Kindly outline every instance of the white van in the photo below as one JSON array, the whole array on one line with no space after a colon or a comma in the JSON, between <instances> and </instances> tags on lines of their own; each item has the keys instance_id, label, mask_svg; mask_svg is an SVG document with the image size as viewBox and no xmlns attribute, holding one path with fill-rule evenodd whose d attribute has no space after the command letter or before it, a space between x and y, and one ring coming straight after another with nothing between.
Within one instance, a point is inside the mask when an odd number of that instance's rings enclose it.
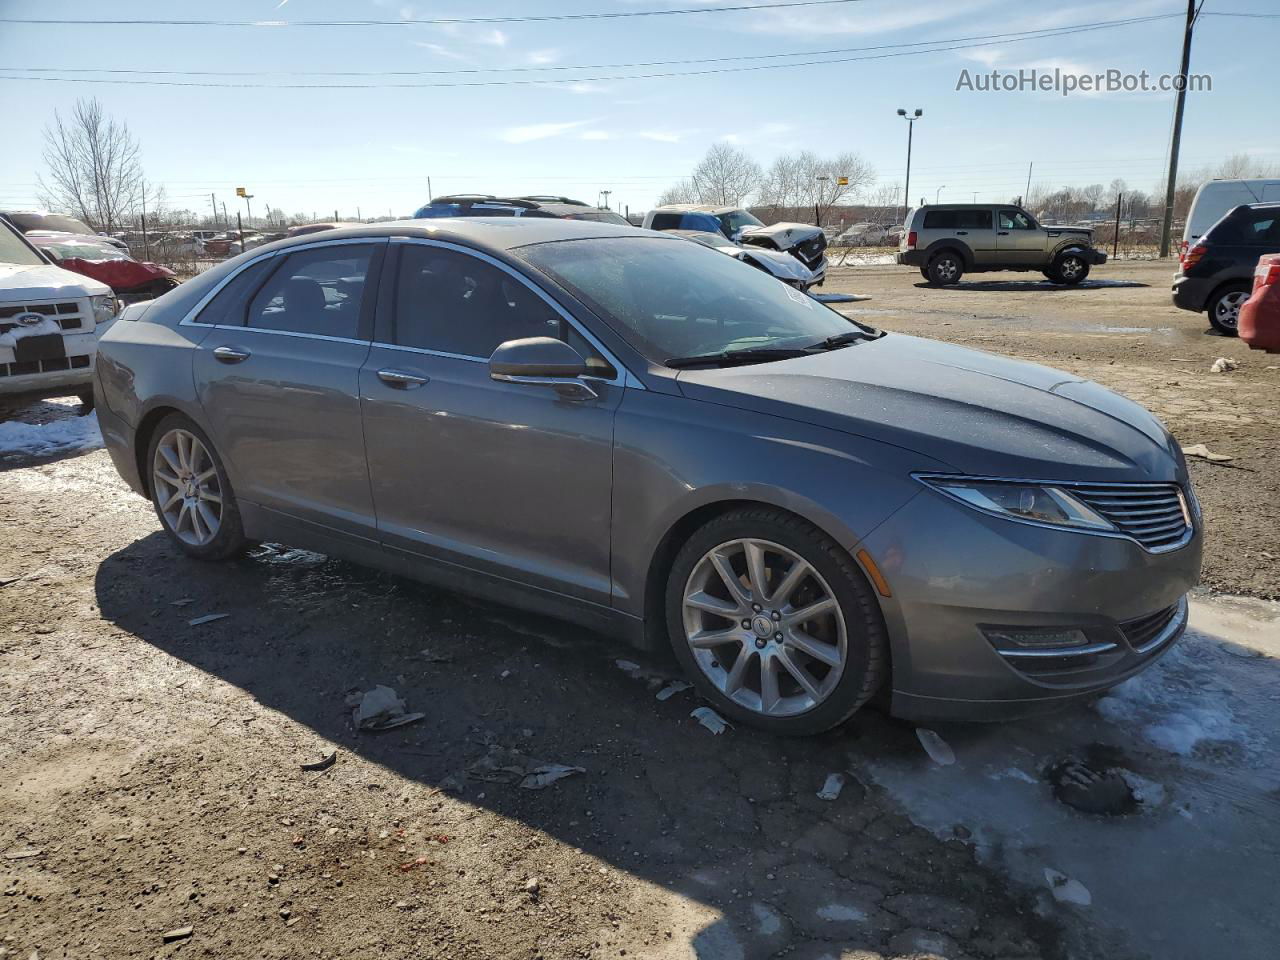
<instances>
[{"instance_id":1,"label":"white van","mask_svg":"<svg viewBox=\"0 0 1280 960\"><path fill-rule=\"evenodd\" d=\"M115 319L119 303L109 287L91 278L57 267L8 224L0 220L0 408L40 398L65 395L78 395L86 412L93 407L92 377L98 337Z\"/></svg>"},{"instance_id":2,"label":"white van","mask_svg":"<svg viewBox=\"0 0 1280 960\"><path fill-rule=\"evenodd\" d=\"M1196 192L1186 222L1181 248L1183 253L1216 222L1238 205L1280 201L1280 179L1215 179L1203 183Z\"/></svg>"}]
</instances>

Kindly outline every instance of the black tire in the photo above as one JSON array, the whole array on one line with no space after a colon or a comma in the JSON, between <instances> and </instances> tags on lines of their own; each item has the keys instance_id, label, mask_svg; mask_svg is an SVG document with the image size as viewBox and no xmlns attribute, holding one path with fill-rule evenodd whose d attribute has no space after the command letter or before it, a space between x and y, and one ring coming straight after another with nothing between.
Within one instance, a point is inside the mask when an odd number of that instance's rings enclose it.
<instances>
[{"instance_id":1,"label":"black tire","mask_svg":"<svg viewBox=\"0 0 1280 960\"><path fill-rule=\"evenodd\" d=\"M920 269L920 273L923 279L930 281L930 276L927 267L922 266L918 269Z\"/></svg>"},{"instance_id":2,"label":"black tire","mask_svg":"<svg viewBox=\"0 0 1280 960\"><path fill-rule=\"evenodd\" d=\"M1226 284L1213 293L1206 305L1208 317L1213 327L1224 336L1238 337L1239 308L1251 292L1251 283L1239 281Z\"/></svg>"},{"instance_id":3,"label":"black tire","mask_svg":"<svg viewBox=\"0 0 1280 960\"><path fill-rule=\"evenodd\" d=\"M80 404L78 415L82 416L86 416L93 412L95 405L95 399L92 387L81 390L76 394Z\"/></svg>"},{"instance_id":4,"label":"black tire","mask_svg":"<svg viewBox=\"0 0 1280 960\"><path fill-rule=\"evenodd\" d=\"M235 496L220 457L206 433L188 417L178 412L167 416L156 426L149 440L144 468L148 487L157 518L171 541L186 554L197 559L215 561L232 559L242 554L251 545L244 535L242 522ZM162 439L174 429L182 429L195 436L205 448L215 470L222 499L222 509L219 528L210 542L202 545L194 545L181 539L172 528L161 507L156 481L153 472L158 448Z\"/></svg>"},{"instance_id":5,"label":"black tire","mask_svg":"<svg viewBox=\"0 0 1280 960\"><path fill-rule=\"evenodd\" d=\"M889 676L889 658L886 627L874 592L851 555L811 523L784 511L766 507L748 507L725 513L698 529L680 549L667 576L665 603L668 633L674 653L701 696L726 718L776 735L803 736L818 734L841 724L871 699ZM742 706L723 694L700 668L686 639L683 614L685 589L696 566L711 549L737 539L761 539L780 545L802 558L826 581L844 619L847 657L843 672L825 699L807 711L788 716L767 716Z\"/></svg>"},{"instance_id":6,"label":"black tire","mask_svg":"<svg viewBox=\"0 0 1280 960\"><path fill-rule=\"evenodd\" d=\"M932 284L939 285L950 285L959 282L964 273L964 262L960 254L952 250L944 250L933 256L927 267L927 277Z\"/></svg>"},{"instance_id":7,"label":"black tire","mask_svg":"<svg viewBox=\"0 0 1280 960\"><path fill-rule=\"evenodd\" d=\"M1049 279L1058 284L1073 285L1080 283L1087 277L1090 271L1090 265L1081 253L1069 250L1059 254L1054 260L1052 267L1048 273Z\"/></svg>"}]
</instances>

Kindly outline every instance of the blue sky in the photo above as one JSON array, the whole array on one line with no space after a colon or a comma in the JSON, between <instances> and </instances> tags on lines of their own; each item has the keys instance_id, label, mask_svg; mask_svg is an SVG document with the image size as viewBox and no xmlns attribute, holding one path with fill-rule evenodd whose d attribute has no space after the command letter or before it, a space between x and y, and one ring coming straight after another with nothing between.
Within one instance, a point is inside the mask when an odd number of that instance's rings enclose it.
<instances>
[{"instance_id":1,"label":"blue sky","mask_svg":"<svg viewBox=\"0 0 1280 960\"><path fill-rule=\"evenodd\" d=\"M41 130L55 109L67 109L78 96L95 95L138 136L149 179L164 184L173 205L208 210L211 191L231 204L237 184L286 212L405 215L426 199L428 177L435 192L562 193L594 202L600 189L613 190L613 206L644 210L665 186L686 174L714 140L728 138L766 164L786 151L858 152L886 183L901 183L907 131L895 108L924 109L915 134L911 195L957 200L1003 199L1022 193L1031 161L1034 182L1052 186L1123 180L1151 191L1165 163L1172 108L1171 94L978 93L955 90L960 70L1037 68L1175 73L1182 29L1181 17L1070 35L884 59L687 77L405 89L280 89L277 83L412 83L612 76L692 67L350 78L245 76L265 89L214 89L105 83L103 74L76 74L78 83L10 79L22 67L229 71L444 71L773 55L981 36L1185 11L1180 0L1060 3L996 0L922 4L865 0L809 8L577 22L317 28L0 25L7 150L0 152L0 206L34 205ZM1213 165L1229 153L1246 153L1280 165L1280 125L1267 105L1280 20L1210 17L1198 25L1191 71L1212 73L1214 90L1188 96L1183 167ZM128 0L0 0L0 17L289 19L472 17L718 5L715 0L310 0L224 0L216 5ZM1206 0L1205 11L1277 13L1274 0ZM235 83L235 76L149 78ZM774 57L715 65L737 67L787 61Z\"/></svg>"}]
</instances>

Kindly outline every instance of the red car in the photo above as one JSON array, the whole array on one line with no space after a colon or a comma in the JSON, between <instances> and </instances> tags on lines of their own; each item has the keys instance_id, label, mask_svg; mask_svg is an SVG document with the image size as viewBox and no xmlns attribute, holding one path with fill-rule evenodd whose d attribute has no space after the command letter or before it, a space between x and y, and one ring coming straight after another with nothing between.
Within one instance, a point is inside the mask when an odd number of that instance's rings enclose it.
<instances>
[{"instance_id":1,"label":"red car","mask_svg":"<svg viewBox=\"0 0 1280 960\"><path fill-rule=\"evenodd\" d=\"M98 243L86 242L86 238L73 234L48 233L27 238L59 267L85 275L107 284L120 299L126 302L157 297L178 285L175 273L155 263L135 261L128 253Z\"/></svg>"},{"instance_id":2,"label":"red car","mask_svg":"<svg viewBox=\"0 0 1280 960\"><path fill-rule=\"evenodd\" d=\"M1239 337L1253 349L1263 350L1269 353L1280 353L1280 254L1266 254L1261 257L1255 270L1251 297L1240 307L1238 331Z\"/></svg>"}]
</instances>

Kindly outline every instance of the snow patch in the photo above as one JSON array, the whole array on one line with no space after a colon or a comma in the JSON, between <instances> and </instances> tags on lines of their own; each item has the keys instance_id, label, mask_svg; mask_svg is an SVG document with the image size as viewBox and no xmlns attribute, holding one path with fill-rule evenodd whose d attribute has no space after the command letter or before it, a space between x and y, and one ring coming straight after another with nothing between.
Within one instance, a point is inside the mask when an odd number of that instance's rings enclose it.
<instances>
[{"instance_id":1,"label":"snow patch","mask_svg":"<svg viewBox=\"0 0 1280 960\"><path fill-rule=\"evenodd\" d=\"M865 912L847 904L835 903L828 903L817 908L816 915L823 920L834 922L846 922L850 921L859 922L866 920L867 916Z\"/></svg>"},{"instance_id":2,"label":"snow patch","mask_svg":"<svg viewBox=\"0 0 1280 960\"><path fill-rule=\"evenodd\" d=\"M0 423L0 454L12 455L47 456L53 454L98 449L103 443L96 413L84 417L76 416L41 424L34 424L15 421Z\"/></svg>"}]
</instances>

